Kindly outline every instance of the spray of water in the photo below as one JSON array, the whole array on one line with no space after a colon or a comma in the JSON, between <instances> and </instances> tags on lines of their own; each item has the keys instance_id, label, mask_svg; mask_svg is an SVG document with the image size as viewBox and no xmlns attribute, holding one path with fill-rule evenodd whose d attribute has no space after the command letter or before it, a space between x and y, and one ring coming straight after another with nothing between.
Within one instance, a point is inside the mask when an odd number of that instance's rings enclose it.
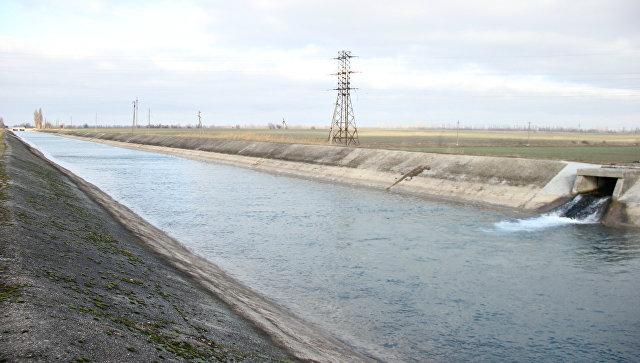
<instances>
[{"instance_id":1,"label":"spray of water","mask_svg":"<svg viewBox=\"0 0 640 363\"><path fill-rule=\"evenodd\" d=\"M592 224L599 223L609 204L610 200L610 196L585 195L580 194L570 201L552 211L539 216L525 219L510 219L496 223L495 226L498 230L509 231L532 231L570 224Z\"/></svg>"}]
</instances>

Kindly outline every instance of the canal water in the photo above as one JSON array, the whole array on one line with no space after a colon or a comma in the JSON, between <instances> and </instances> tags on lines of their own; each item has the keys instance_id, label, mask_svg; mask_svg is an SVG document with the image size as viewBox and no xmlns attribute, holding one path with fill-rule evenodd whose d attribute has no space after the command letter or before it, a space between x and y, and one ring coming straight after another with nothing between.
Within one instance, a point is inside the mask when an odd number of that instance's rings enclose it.
<instances>
[{"instance_id":1,"label":"canal water","mask_svg":"<svg viewBox=\"0 0 640 363\"><path fill-rule=\"evenodd\" d=\"M241 168L63 138L41 133L18 133L22 137L57 162L97 186L196 252L206 257L249 286L352 345L384 360L401 361L640 361L640 234L637 230L613 229L597 224L549 215L523 220L492 210L407 197L384 192L267 174Z\"/></svg>"}]
</instances>

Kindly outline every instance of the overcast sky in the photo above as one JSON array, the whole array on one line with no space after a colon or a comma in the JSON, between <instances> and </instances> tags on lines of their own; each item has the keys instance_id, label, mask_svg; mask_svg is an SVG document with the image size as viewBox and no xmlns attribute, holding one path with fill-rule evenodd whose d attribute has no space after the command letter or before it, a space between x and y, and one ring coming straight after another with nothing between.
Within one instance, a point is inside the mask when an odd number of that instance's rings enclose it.
<instances>
[{"instance_id":1,"label":"overcast sky","mask_svg":"<svg viewBox=\"0 0 640 363\"><path fill-rule=\"evenodd\" d=\"M622 128L640 127L640 1L346 1L317 0L250 1L22 1L0 0L0 115L11 123L31 119L34 108L43 107L46 119L92 123L97 112L100 124L131 123L131 100L139 98L145 124L149 107L153 122L195 124L198 109L208 125L265 124L286 118L291 125L329 125L334 99L336 61L331 59L343 48L359 56L352 64L360 73L354 74L354 106L359 126L435 126L457 122L471 126L522 124Z\"/></svg>"}]
</instances>

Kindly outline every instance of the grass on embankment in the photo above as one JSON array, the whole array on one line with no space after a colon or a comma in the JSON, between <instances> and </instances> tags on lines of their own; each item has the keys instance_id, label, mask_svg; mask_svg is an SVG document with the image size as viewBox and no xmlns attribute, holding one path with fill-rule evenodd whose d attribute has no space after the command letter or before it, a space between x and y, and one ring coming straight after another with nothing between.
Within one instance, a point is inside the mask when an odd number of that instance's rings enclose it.
<instances>
[{"instance_id":1,"label":"grass on embankment","mask_svg":"<svg viewBox=\"0 0 640 363\"><path fill-rule=\"evenodd\" d=\"M0 161L1 174L12 183L4 189L5 200L1 205L9 209L11 219L0 225L0 348L0 361L145 361L274 361L290 359L286 352L274 346L270 339L216 298L143 246L139 239L96 204L73 183L55 168L29 151L19 140L5 134L9 152Z\"/></svg>"},{"instance_id":2,"label":"grass on embankment","mask_svg":"<svg viewBox=\"0 0 640 363\"><path fill-rule=\"evenodd\" d=\"M516 157L563 160L598 163L630 163L640 160L640 133L594 133L572 132L548 132L536 131L529 134L525 131L499 131L461 130L458 135L455 130L391 129L369 128L359 128L360 146L365 148L388 149L437 153ZM282 143L327 144L328 129L316 129L294 128L283 130L261 129L257 128L247 129L213 128L201 130L184 128L180 129L150 129L143 128L133 130L133 134L187 137L198 137L215 139L277 142ZM98 128L97 132L132 134L131 128ZM95 132L93 128L72 130L80 132Z\"/></svg>"},{"instance_id":3,"label":"grass on embankment","mask_svg":"<svg viewBox=\"0 0 640 363\"><path fill-rule=\"evenodd\" d=\"M4 159L5 145L5 133L4 129L0 128L0 225L4 224L9 223L10 217L9 211L4 205L7 199L7 194L6 190L8 183L8 178L5 171L3 159Z\"/></svg>"},{"instance_id":4,"label":"grass on embankment","mask_svg":"<svg viewBox=\"0 0 640 363\"><path fill-rule=\"evenodd\" d=\"M4 139L5 135L4 129L0 128L0 227L9 225L10 221L10 212L5 205L8 198L7 192L8 182L8 177L5 170L4 157L5 148L6 148ZM13 300L19 297L23 286L22 284L8 283L1 274L7 270L6 266L0 263L0 303Z\"/></svg>"}]
</instances>

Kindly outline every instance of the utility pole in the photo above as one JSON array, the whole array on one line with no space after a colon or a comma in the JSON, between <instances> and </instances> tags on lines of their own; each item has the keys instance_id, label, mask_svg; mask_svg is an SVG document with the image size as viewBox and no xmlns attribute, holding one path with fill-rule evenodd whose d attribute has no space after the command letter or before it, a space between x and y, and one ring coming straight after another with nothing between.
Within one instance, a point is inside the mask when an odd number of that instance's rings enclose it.
<instances>
[{"instance_id":1,"label":"utility pole","mask_svg":"<svg viewBox=\"0 0 640 363\"><path fill-rule=\"evenodd\" d=\"M339 52L338 57L333 59L339 60L339 70L335 74L338 78L338 84L336 89L338 93L334 109L328 140L330 144L342 144L346 146L355 145L359 144L358 132L356 127L355 118L350 93L352 89L350 82L350 74L354 73L350 68L350 59L355 57L348 51L343 50Z\"/></svg>"},{"instance_id":2,"label":"utility pole","mask_svg":"<svg viewBox=\"0 0 640 363\"><path fill-rule=\"evenodd\" d=\"M98 119L98 115L96 112L95 116L94 127L94 132L98 133L97 132L97 127Z\"/></svg>"},{"instance_id":3,"label":"utility pole","mask_svg":"<svg viewBox=\"0 0 640 363\"><path fill-rule=\"evenodd\" d=\"M459 128L460 124L458 120L457 122L457 126L456 139L456 145L458 148L459 144Z\"/></svg>"},{"instance_id":4,"label":"utility pole","mask_svg":"<svg viewBox=\"0 0 640 363\"><path fill-rule=\"evenodd\" d=\"M133 111L132 130L132 134L133 134L136 127L137 127L138 113L138 98L136 98L133 102Z\"/></svg>"},{"instance_id":5,"label":"utility pole","mask_svg":"<svg viewBox=\"0 0 640 363\"><path fill-rule=\"evenodd\" d=\"M528 122L528 127L527 138L527 142L526 146L529 147L530 145L530 136L531 126L531 122Z\"/></svg>"},{"instance_id":6,"label":"utility pole","mask_svg":"<svg viewBox=\"0 0 640 363\"><path fill-rule=\"evenodd\" d=\"M135 103L135 127L136 129L139 125L138 126L139 120L139 115L138 117L139 111L139 103L138 98L136 98Z\"/></svg>"}]
</instances>

